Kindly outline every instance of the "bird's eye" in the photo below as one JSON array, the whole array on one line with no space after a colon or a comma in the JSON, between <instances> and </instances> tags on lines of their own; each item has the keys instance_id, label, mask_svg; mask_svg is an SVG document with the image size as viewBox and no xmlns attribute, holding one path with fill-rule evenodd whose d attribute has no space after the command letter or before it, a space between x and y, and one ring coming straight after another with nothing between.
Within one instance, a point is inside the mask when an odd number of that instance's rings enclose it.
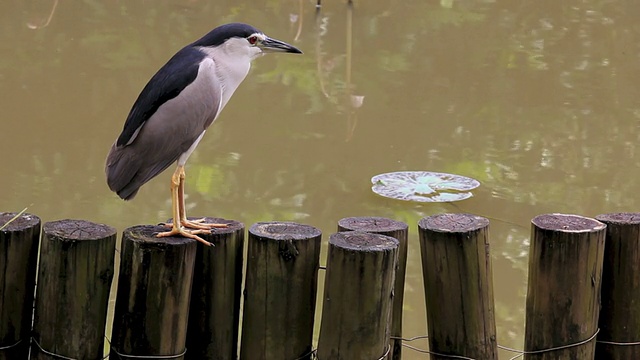
<instances>
[{"instance_id":1,"label":"bird's eye","mask_svg":"<svg viewBox=\"0 0 640 360\"><path fill-rule=\"evenodd\" d=\"M253 35L255 36L250 36L248 39L248 40L250 44L254 45L256 44L258 39L257 40L257 36Z\"/></svg>"}]
</instances>

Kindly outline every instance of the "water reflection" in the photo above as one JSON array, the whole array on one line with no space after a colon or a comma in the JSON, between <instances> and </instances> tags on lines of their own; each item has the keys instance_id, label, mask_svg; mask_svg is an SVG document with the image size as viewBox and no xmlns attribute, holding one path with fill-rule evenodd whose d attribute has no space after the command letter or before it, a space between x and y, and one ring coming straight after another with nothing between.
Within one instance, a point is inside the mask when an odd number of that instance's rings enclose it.
<instances>
[{"instance_id":1,"label":"water reflection","mask_svg":"<svg viewBox=\"0 0 640 360\"><path fill-rule=\"evenodd\" d=\"M0 101L4 176L0 177L0 211L18 211L27 206L45 221L63 218L78 218L107 223L121 229L134 224L155 223L168 217L168 173L145 185L135 202L122 202L105 187L103 170L104 158L137 94L149 78L176 50L219 24L232 21L245 21L304 50L306 56L261 58L189 162L188 204L191 214L234 218L249 224L257 221L299 220L321 228L327 238L342 216L385 216L408 222L413 230L421 216L447 211L464 211L490 217L499 343L515 347L522 346L529 219L544 212L565 212L589 215L617 211L637 211L640 171L636 148L639 135L640 32L636 17L640 4L631 1L507 2L483 1L357 1L351 13L344 2L323 2L318 14L314 2L293 0L259 3L228 1L200 1L58 2L0 2ZM453 206L400 203L371 194L369 180L374 174L405 170L422 170L454 173L478 179L483 183L475 197ZM411 235L407 274L405 333L409 336L426 333L419 253L415 231ZM352 96L364 96L364 101L352 107ZM422 357L405 350L408 359Z\"/></svg>"},{"instance_id":2,"label":"water reflection","mask_svg":"<svg viewBox=\"0 0 640 360\"><path fill-rule=\"evenodd\" d=\"M27 22L27 27L33 30L35 30L47 27L50 23L53 18L54 15L57 8L58 2L58 0L54 0L51 6L48 16L35 19L31 21Z\"/></svg>"}]
</instances>

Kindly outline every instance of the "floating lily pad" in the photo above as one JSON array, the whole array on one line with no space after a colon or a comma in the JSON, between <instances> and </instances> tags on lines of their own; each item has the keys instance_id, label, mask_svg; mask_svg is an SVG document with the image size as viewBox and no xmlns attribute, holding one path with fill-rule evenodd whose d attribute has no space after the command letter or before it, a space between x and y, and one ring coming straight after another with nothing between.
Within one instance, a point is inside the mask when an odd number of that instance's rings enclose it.
<instances>
[{"instance_id":1,"label":"floating lily pad","mask_svg":"<svg viewBox=\"0 0 640 360\"><path fill-rule=\"evenodd\" d=\"M405 171L380 174L375 176L371 180L373 185L372 190L379 195L390 198L408 201L427 202L449 202L463 200L473 196L470 191L480 185L479 181L471 178L458 175L444 173L417 171Z\"/></svg>"}]
</instances>

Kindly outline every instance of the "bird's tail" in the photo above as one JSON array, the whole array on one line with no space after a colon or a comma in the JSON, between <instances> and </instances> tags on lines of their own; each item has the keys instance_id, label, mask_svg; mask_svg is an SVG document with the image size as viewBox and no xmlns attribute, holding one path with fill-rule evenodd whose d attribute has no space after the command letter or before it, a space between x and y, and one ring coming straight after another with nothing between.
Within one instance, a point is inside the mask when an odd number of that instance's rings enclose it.
<instances>
[{"instance_id":1,"label":"bird's tail","mask_svg":"<svg viewBox=\"0 0 640 360\"><path fill-rule=\"evenodd\" d=\"M119 197L125 200L129 200L133 199L144 182L136 181L139 168L139 164L132 158L132 154L126 146L118 146L114 143L110 150L106 160L105 171L108 185L111 190L117 193Z\"/></svg>"}]
</instances>

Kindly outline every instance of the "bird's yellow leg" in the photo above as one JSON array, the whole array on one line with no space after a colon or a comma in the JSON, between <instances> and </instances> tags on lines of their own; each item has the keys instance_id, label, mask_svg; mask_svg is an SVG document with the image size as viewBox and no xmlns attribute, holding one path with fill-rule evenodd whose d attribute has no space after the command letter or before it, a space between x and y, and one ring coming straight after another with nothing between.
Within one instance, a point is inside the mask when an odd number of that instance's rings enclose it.
<instances>
[{"instance_id":1,"label":"bird's yellow leg","mask_svg":"<svg viewBox=\"0 0 640 360\"><path fill-rule=\"evenodd\" d=\"M194 220L188 220L186 216L186 209L184 195L184 191L185 173L183 167L178 167L182 169L179 175L178 196L180 221L181 225L187 228L193 229L204 230L209 230L213 228L224 228L228 226L227 224L213 223L205 223L205 218Z\"/></svg>"},{"instance_id":2,"label":"bird's yellow leg","mask_svg":"<svg viewBox=\"0 0 640 360\"><path fill-rule=\"evenodd\" d=\"M179 175L178 192L178 204L177 204L179 211L179 217L180 221L185 220L186 220L186 208L184 196L184 186L185 176L184 168L182 168L182 170Z\"/></svg>"},{"instance_id":3,"label":"bird's yellow leg","mask_svg":"<svg viewBox=\"0 0 640 360\"><path fill-rule=\"evenodd\" d=\"M173 215L171 227L171 231L161 232L155 236L160 237L181 236L194 239L201 242L207 246L211 246L211 244L197 235L198 234L210 233L210 231L205 229L187 230L182 227L180 219L184 214L184 208L181 209L180 188L181 183L184 179L184 169L182 166L178 166L171 179L172 216Z\"/></svg>"}]
</instances>

